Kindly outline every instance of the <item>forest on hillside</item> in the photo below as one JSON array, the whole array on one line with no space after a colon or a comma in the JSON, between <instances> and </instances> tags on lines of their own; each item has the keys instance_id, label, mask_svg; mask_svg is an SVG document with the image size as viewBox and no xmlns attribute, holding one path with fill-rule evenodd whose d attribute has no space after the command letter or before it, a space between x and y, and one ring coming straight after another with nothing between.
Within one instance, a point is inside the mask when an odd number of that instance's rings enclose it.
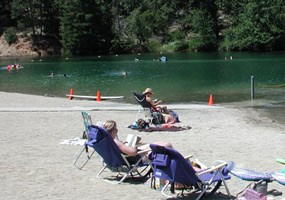
<instances>
[{"instance_id":1,"label":"forest on hillside","mask_svg":"<svg viewBox=\"0 0 285 200\"><path fill-rule=\"evenodd\" d=\"M285 49L285 0L279 0L151 0L24 0L2 0L0 4L0 35L4 35L6 41L10 44L17 42L20 32L22 37L30 37L33 46L38 46L45 48L52 46L68 55L87 55L142 52L161 52L222 51L272 51Z\"/></svg>"}]
</instances>

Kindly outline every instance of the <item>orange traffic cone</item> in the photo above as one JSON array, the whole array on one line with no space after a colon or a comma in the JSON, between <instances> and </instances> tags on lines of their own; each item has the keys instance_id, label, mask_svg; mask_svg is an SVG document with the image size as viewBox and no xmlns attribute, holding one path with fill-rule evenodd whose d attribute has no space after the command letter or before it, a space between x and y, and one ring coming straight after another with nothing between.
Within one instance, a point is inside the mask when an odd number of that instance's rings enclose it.
<instances>
[{"instance_id":1,"label":"orange traffic cone","mask_svg":"<svg viewBox=\"0 0 285 200\"><path fill-rule=\"evenodd\" d=\"M99 89L97 92L97 97L96 101L101 101L101 97Z\"/></svg>"},{"instance_id":2,"label":"orange traffic cone","mask_svg":"<svg viewBox=\"0 0 285 200\"><path fill-rule=\"evenodd\" d=\"M72 101L73 97L72 95L74 94L74 91L71 87L70 92L68 97L70 101L71 99Z\"/></svg>"},{"instance_id":3,"label":"orange traffic cone","mask_svg":"<svg viewBox=\"0 0 285 200\"><path fill-rule=\"evenodd\" d=\"M214 104L213 95L211 93L210 95L208 104L211 106Z\"/></svg>"}]
</instances>

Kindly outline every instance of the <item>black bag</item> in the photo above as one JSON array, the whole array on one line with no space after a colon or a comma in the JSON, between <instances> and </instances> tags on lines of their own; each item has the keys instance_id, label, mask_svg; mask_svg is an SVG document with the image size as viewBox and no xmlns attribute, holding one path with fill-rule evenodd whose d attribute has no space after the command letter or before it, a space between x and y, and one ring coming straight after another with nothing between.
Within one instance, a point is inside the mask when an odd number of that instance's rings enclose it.
<instances>
[{"instance_id":1,"label":"black bag","mask_svg":"<svg viewBox=\"0 0 285 200\"><path fill-rule=\"evenodd\" d=\"M138 119L137 124L137 128L140 129L144 129L148 127L149 127L149 123L142 119Z\"/></svg>"},{"instance_id":2,"label":"black bag","mask_svg":"<svg viewBox=\"0 0 285 200\"><path fill-rule=\"evenodd\" d=\"M158 124L162 124L166 122L165 121L163 114L162 116L162 113L157 112L153 112L152 114L153 116L152 123L156 125Z\"/></svg>"}]
</instances>

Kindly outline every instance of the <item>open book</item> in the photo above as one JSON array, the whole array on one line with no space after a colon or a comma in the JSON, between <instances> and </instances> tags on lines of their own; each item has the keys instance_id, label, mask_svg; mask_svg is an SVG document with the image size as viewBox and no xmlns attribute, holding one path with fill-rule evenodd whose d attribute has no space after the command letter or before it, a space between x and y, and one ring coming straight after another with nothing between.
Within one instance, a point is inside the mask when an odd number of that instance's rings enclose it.
<instances>
[{"instance_id":1,"label":"open book","mask_svg":"<svg viewBox=\"0 0 285 200\"><path fill-rule=\"evenodd\" d=\"M141 139L140 137L132 134L128 134L127 138L126 139L126 145L129 146L136 146L138 143L139 145L139 143Z\"/></svg>"}]
</instances>

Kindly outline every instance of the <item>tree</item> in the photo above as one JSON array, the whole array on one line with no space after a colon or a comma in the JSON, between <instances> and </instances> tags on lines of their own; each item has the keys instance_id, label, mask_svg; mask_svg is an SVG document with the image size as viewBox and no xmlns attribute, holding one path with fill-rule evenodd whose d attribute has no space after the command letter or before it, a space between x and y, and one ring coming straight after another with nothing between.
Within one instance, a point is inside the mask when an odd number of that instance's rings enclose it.
<instances>
[{"instance_id":1,"label":"tree","mask_svg":"<svg viewBox=\"0 0 285 200\"><path fill-rule=\"evenodd\" d=\"M15 27L16 25L16 24L15 20L12 20L11 17L11 1L9 0L2 0L0 3L0 11L1 9L0 16L0 35L2 34L4 30L8 27Z\"/></svg>"},{"instance_id":2,"label":"tree","mask_svg":"<svg viewBox=\"0 0 285 200\"><path fill-rule=\"evenodd\" d=\"M192 31L193 37L192 35L189 42L189 46L190 50L198 51L202 51L215 50L217 45L217 40L215 32L214 24L213 20L208 13L207 10L201 9L197 9L192 12L191 24L192 26Z\"/></svg>"},{"instance_id":3,"label":"tree","mask_svg":"<svg viewBox=\"0 0 285 200\"><path fill-rule=\"evenodd\" d=\"M155 38L162 43L167 43L180 39L184 40L187 34L181 32L184 31L189 30L189 27L185 19L189 13L190 8L192 0L186 1L176 0L172 1L154 0L144 0L139 2L126 18L125 22L126 26L126 34L128 37L133 39L134 43L138 43L142 45L148 44L148 40Z\"/></svg>"},{"instance_id":4,"label":"tree","mask_svg":"<svg viewBox=\"0 0 285 200\"><path fill-rule=\"evenodd\" d=\"M193 1L192 6L193 7L190 15L191 33L189 44L189 48L190 50L199 51L203 51L216 50L218 45L217 45L219 41L219 29L217 15L217 8L214 0L206 0L204 1Z\"/></svg>"},{"instance_id":5,"label":"tree","mask_svg":"<svg viewBox=\"0 0 285 200\"><path fill-rule=\"evenodd\" d=\"M62 2L59 0L41 0L41 26L43 30L44 33L49 35L53 35L57 37L59 36L59 32L60 14Z\"/></svg>"},{"instance_id":6,"label":"tree","mask_svg":"<svg viewBox=\"0 0 285 200\"><path fill-rule=\"evenodd\" d=\"M237 19L234 24L225 31L225 42L227 49L232 50L272 50L278 48L280 43L284 40L285 22L284 24L285 16L285 4L283 0L261 1L256 0L248 3L244 6L244 11L239 14Z\"/></svg>"},{"instance_id":7,"label":"tree","mask_svg":"<svg viewBox=\"0 0 285 200\"><path fill-rule=\"evenodd\" d=\"M106 53L110 49L111 43L112 34L111 29L111 19L108 13L108 2L102 2L94 0L74 0L64 2L63 5L60 26L60 35L61 33L63 47L66 54L85 54L102 53Z\"/></svg>"}]
</instances>

